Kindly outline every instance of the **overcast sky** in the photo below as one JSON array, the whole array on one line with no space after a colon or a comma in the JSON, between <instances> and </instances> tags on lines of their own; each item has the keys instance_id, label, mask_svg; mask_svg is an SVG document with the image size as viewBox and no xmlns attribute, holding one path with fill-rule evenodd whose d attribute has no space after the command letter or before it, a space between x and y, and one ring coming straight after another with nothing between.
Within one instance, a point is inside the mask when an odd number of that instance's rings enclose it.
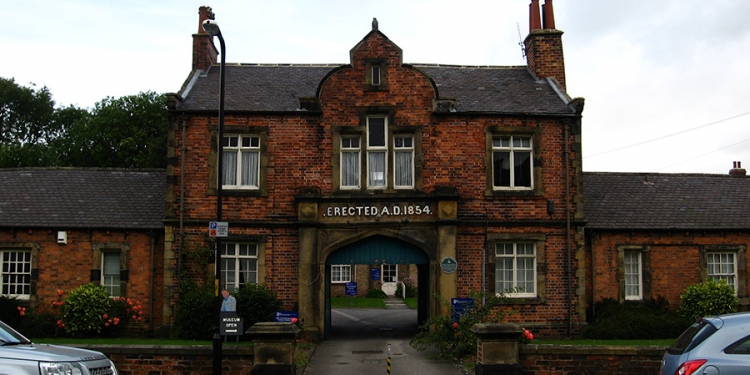
<instances>
[{"instance_id":1,"label":"overcast sky","mask_svg":"<svg viewBox=\"0 0 750 375\"><path fill-rule=\"evenodd\" d=\"M379 20L379 29L403 50L405 62L469 65L525 65L519 41L528 34L529 0L382 0L371 2L345 0L286 0L260 1L238 0L75 0L0 0L4 29L0 36L0 77L13 78L22 86L47 86L58 106L74 105L89 108L107 96L118 97L144 91L177 92L191 70L192 34L198 31L198 8L202 5L212 6L226 42L228 63L349 63L349 50L370 31L373 16ZM750 41L750 1L738 0L554 0L556 27L564 32L563 43L569 96L586 98L583 120L584 171L726 174L736 160L750 168Z\"/></svg>"}]
</instances>

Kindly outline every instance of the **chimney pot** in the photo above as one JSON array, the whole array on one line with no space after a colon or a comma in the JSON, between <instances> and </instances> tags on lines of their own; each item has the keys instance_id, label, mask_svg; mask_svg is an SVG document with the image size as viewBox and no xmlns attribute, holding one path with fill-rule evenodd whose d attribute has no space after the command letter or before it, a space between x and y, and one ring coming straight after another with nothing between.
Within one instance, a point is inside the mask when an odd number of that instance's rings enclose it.
<instances>
[{"instance_id":1,"label":"chimney pot","mask_svg":"<svg viewBox=\"0 0 750 375\"><path fill-rule=\"evenodd\" d=\"M553 10L552 0L546 0L542 7L543 13L543 29L555 29L554 11Z\"/></svg>"},{"instance_id":2,"label":"chimney pot","mask_svg":"<svg viewBox=\"0 0 750 375\"><path fill-rule=\"evenodd\" d=\"M530 31L537 30L542 28L541 21L540 10L540 6L538 0L532 0L530 6L530 16L529 29Z\"/></svg>"},{"instance_id":3,"label":"chimney pot","mask_svg":"<svg viewBox=\"0 0 750 375\"><path fill-rule=\"evenodd\" d=\"M742 168L741 167L741 163L740 161L737 161L733 162L733 167L729 172L730 175L735 176L746 176L746 170Z\"/></svg>"}]
</instances>

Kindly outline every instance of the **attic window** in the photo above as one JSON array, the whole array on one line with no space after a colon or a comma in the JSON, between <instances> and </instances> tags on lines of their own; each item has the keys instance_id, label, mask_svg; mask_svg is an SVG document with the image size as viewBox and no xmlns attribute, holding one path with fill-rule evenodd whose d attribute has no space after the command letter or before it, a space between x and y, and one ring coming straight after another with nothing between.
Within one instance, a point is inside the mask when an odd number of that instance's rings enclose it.
<instances>
[{"instance_id":1,"label":"attic window","mask_svg":"<svg viewBox=\"0 0 750 375\"><path fill-rule=\"evenodd\" d=\"M388 86L386 64L386 59L365 59L365 84L364 91L388 91Z\"/></svg>"},{"instance_id":2,"label":"attic window","mask_svg":"<svg viewBox=\"0 0 750 375\"><path fill-rule=\"evenodd\" d=\"M379 86L380 84L380 66L378 65L373 65L371 68L371 79L372 85L376 85Z\"/></svg>"}]
</instances>

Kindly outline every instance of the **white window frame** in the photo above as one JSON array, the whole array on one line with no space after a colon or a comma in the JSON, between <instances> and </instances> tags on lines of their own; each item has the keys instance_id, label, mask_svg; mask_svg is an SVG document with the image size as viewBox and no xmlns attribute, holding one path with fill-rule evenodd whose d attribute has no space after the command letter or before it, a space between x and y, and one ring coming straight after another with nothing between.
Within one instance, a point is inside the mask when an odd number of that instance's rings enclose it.
<instances>
[{"instance_id":1,"label":"white window frame","mask_svg":"<svg viewBox=\"0 0 750 375\"><path fill-rule=\"evenodd\" d=\"M361 189L361 136L353 137L343 136L341 139L340 160L341 158L340 167L340 184L342 189ZM357 170L352 171L356 183L350 184L344 184L347 182L345 178L346 167L345 162L347 154L356 155L356 163L354 163L352 167Z\"/></svg>"},{"instance_id":2,"label":"white window frame","mask_svg":"<svg viewBox=\"0 0 750 375\"><path fill-rule=\"evenodd\" d=\"M393 139L394 167L394 189L413 189L414 187L415 176L414 149L414 139L413 135L395 135ZM399 164L402 157L408 157L408 161L407 172L409 181L401 181L399 174L401 168Z\"/></svg>"},{"instance_id":3,"label":"white window frame","mask_svg":"<svg viewBox=\"0 0 750 375\"><path fill-rule=\"evenodd\" d=\"M706 254L707 278L715 281L726 280L727 284L731 286L737 295L737 282L738 278L737 265L737 261L738 257L736 252L713 252L713 251Z\"/></svg>"},{"instance_id":4,"label":"white window frame","mask_svg":"<svg viewBox=\"0 0 750 375\"><path fill-rule=\"evenodd\" d=\"M492 138L492 184L493 190L534 190L534 160L533 137L529 135L520 136L514 135L494 135ZM529 170L525 172L529 174L529 186L515 186L516 174L515 166L517 155L521 153L528 153L529 163ZM501 186L495 184L498 170L495 165L495 154L501 152L509 154L508 167L510 173L508 186L503 185ZM508 145L498 144L495 141L501 141L508 140ZM517 140L521 144L515 144ZM523 143L529 143L525 146Z\"/></svg>"},{"instance_id":5,"label":"white window frame","mask_svg":"<svg viewBox=\"0 0 750 375\"><path fill-rule=\"evenodd\" d=\"M3 249L0 253L0 259L2 263L0 270L1 275L0 282L2 285L0 292L5 296L26 300L30 299L31 291L31 278L32 256L32 251L27 249ZM18 293L20 287L22 293Z\"/></svg>"},{"instance_id":6,"label":"white window frame","mask_svg":"<svg viewBox=\"0 0 750 375\"><path fill-rule=\"evenodd\" d=\"M398 282L398 264L381 264L381 283L393 283ZM386 281L386 278L392 278L392 281Z\"/></svg>"},{"instance_id":7,"label":"white window frame","mask_svg":"<svg viewBox=\"0 0 750 375\"><path fill-rule=\"evenodd\" d=\"M239 289L242 285L249 284L258 284L259 264L258 258L259 250L259 246L254 243L222 243L221 256L221 272L222 288L226 288L231 294ZM242 264L247 264L247 269L243 269Z\"/></svg>"},{"instance_id":8,"label":"white window frame","mask_svg":"<svg viewBox=\"0 0 750 375\"><path fill-rule=\"evenodd\" d=\"M222 150L220 157L224 158L222 163L226 173L220 173L220 179L224 189L241 189L260 190L260 177L261 139L260 135L246 134L225 134L221 142ZM242 175L247 163L244 159L245 154L251 157L255 153L255 165L250 167L253 169ZM230 167L226 158L233 153L236 161L233 175L228 174ZM234 183L225 183L232 181L227 181L230 177L234 177Z\"/></svg>"},{"instance_id":9,"label":"white window frame","mask_svg":"<svg viewBox=\"0 0 750 375\"><path fill-rule=\"evenodd\" d=\"M338 264L334 265L331 265L331 283L344 283L351 282L352 266L348 264Z\"/></svg>"},{"instance_id":10,"label":"white window frame","mask_svg":"<svg viewBox=\"0 0 750 375\"><path fill-rule=\"evenodd\" d=\"M643 300L643 261L642 263L643 256L641 251L624 251L624 271L625 293L625 300Z\"/></svg>"},{"instance_id":11,"label":"white window frame","mask_svg":"<svg viewBox=\"0 0 750 375\"><path fill-rule=\"evenodd\" d=\"M381 116L368 116L367 119L366 147L367 153L367 185L368 189L385 189L388 185L388 159L389 152L388 147L388 117L383 115ZM383 144L381 145L373 144L374 140L370 135L371 121L375 119L383 119ZM373 156L382 154L382 171L378 171L376 172L372 162L373 162ZM382 177L375 176L374 173L382 173ZM378 182L382 180L382 184Z\"/></svg>"},{"instance_id":12,"label":"white window frame","mask_svg":"<svg viewBox=\"0 0 750 375\"><path fill-rule=\"evenodd\" d=\"M120 252L104 251L103 250L101 260L101 278L100 282L105 288L111 297L118 297L122 295L120 274L121 266ZM106 263L107 258L117 259L116 273L106 273L107 268Z\"/></svg>"},{"instance_id":13,"label":"white window frame","mask_svg":"<svg viewBox=\"0 0 750 375\"><path fill-rule=\"evenodd\" d=\"M536 297L538 289L537 255L538 253L536 243L530 242L503 242L495 243L495 255L496 259L495 266L495 291L498 296L504 294L509 297L514 298L519 298ZM521 279L521 276L528 276L527 272L531 272L530 276L533 291L528 291L524 284L528 284L527 279ZM510 261L511 266L507 271L504 267L506 261ZM508 270L510 273L510 280L504 280L503 276L507 275ZM530 264L531 268L525 268L521 269L520 265L526 266ZM522 247L522 253L519 253L519 247ZM532 254L525 253L530 249ZM510 248L511 252L505 252ZM523 275L519 271L524 271Z\"/></svg>"}]
</instances>

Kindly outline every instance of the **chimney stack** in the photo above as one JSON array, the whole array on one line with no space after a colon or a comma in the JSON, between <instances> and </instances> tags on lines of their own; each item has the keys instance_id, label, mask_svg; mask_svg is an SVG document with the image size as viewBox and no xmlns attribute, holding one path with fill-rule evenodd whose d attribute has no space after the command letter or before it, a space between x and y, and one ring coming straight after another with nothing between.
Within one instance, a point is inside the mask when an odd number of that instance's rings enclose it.
<instances>
[{"instance_id":1,"label":"chimney stack","mask_svg":"<svg viewBox=\"0 0 750 375\"><path fill-rule=\"evenodd\" d=\"M206 19L214 19L214 14L210 6L201 6L199 9L199 23L198 32L193 35L193 46L192 71L201 70L205 71L213 64L217 62L218 51L213 43L213 37L205 32L202 27L203 23Z\"/></svg>"},{"instance_id":2,"label":"chimney stack","mask_svg":"<svg viewBox=\"0 0 750 375\"><path fill-rule=\"evenodd\" d=\"M733 163L733 167L734 168L730 169L729 174L733 176L746 176L746 170L742 168L741 167L741 163L740 161L736 161L734 162Z\"/></svg>"},{"instance_id":3,"label":"chimney stack","mask_svg":"<svg viewBox=\"0 0 750 375\"><path fill-rule=\"evenodd\" d=\"M555 28L554 14L552 0L545 0L543 7L542 5L544 17L542 23L539 0L531 0L530 9L530 31L524 42L528 67L535 76L541 79L548 78L554 78L565 91L566 89L566 83L563 50L562 45L562 36L563 32Z\"/></svg>"}]
</instances>

